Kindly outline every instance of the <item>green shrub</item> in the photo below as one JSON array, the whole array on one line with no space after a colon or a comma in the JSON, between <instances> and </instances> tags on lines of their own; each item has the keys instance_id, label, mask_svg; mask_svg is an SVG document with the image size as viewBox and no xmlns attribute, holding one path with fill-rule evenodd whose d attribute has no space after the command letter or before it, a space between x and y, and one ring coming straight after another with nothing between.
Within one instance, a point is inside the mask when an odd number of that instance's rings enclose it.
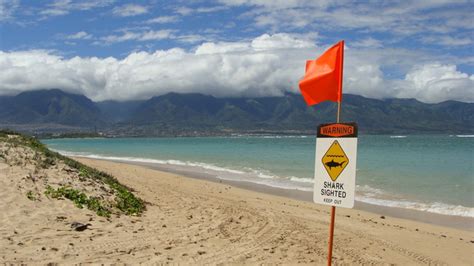
<instances>
[{"instance_id":1,"label":"green shrub","mask_svg":"<svg viewBox=\"0 0 474 266\"><path fill-rule=\"evenodd\" d=\"M55 165L55 159L50 157L47 157L43 160L41 160L40 165L40 167L44 169L48 168L53 165Z\"/></svg>"},{"instance_id":2,"label":"green shrub","mask_svg":"<svg viewBox=\"0 0 474 266\"><path fill-rule=\"evenodd\" d=\"M68 187L63 186L55 189L50 186L48 186L45 191L45 195L54 199L65 198L71 200L77 207L82 209L85 206L90 210L94 211L100 216L110 217L110 210L103 206L102 202L97 198L93 197L89 197L79 190Z\"/></svg>"},{"instance_id":3,"label":"green shrub","mask_svg":"<svg viewBox=\"0 0 474 266\"><path fill-rule=\"evenodd\" d=\"M35 138L8 131L0 131L0 138L7 138L8 135L15 135L15 138L8 138L8 142L15 146L20 145L29 147L35 151L42 154L47 158L41 161L40 166L46 168L56 163L56 161L61 161L70 167L79 171L79 176L83 178L90 178L108 185L113 189L116 198L115 207L128 215L138 215L146 210L145 203L139 198L132 193L132 189L119 183L113 176L85 165L72 159L50 150L43 144ZM99 215L104 216L110 215L110 210L102 206L99 199L93 198L89 198L83 193L77 190L65 187L61 187L56 190L47 186L45 194L52 198L59 198L63 197L73 201L75 205L81 208L84 206L94 211Z\"/></svg>"},{"instance_id":4,"label":"green shrub","mask_svg":"<svg viewBox=\"0 0 474 266\"><path fill-rule=\"evenodd\" d=\"M33 191L28 191L26 194L27 198L30 200L35 201L37 200L36 196Z\"/></svg>"}]
</instances>

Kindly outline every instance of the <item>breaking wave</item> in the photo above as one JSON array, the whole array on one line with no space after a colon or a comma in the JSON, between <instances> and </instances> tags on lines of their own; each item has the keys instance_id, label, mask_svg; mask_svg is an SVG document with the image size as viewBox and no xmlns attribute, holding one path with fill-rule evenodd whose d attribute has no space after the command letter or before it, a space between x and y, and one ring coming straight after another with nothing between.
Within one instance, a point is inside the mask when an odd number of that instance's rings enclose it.
<instances>
[{"instance_id":1,"label":"breaking wave","mask_svg":"<svg viewBox=\"0 0 474 266\"><path fill-rule=\"evenodd\" d=\"M185 170L192 172L203 172L211 175L219 179L231 181L248 182L283 189L291 189L309 192L313 192L313 183L312 178L304 178L292 176L286 177L281 177L265 170L259 170L251 168L237 169L228 168L206 163L176 160L163 160L146 158L132 157L105 156L81 152L73 152L54 150L64 155L105 160L153 164L164 166L168 166L174 169ZM403 208L439 214L474 218L474 208L446 204L438 202L430 203L425 203L412 201L392 196L380 189L373 188L366 185L361 186L357 184L356 191L356 200L362 202L382 206Z\"/></svg>"},{"instance_id":2,"label":"breaking wave","mask_svg":"<svg viewBox=\"0 0 474 266\"><path fill-rule=\"evenodd\" d=\"M467 207L458 205L453 205L437 202L431 203L427 203L412 201L404 199L396 198L388 194L382 190L370 187L366 185L362 186L357 185L356 192L356 200L358 201L380 206L395 207L414 210L422 211L439 214L455 216L469 217L474 218L474 208Z\"/></svg>"},{"instance_id":3,"label":"breaking wave","mask_svg":"<svg viewBox=\"0 0 474 266\"><path fill-rule=\"evenodd\" d=\"M456 137L461 138L474 138L474 135L456 135Z\"/></svg>"}]
</instances>

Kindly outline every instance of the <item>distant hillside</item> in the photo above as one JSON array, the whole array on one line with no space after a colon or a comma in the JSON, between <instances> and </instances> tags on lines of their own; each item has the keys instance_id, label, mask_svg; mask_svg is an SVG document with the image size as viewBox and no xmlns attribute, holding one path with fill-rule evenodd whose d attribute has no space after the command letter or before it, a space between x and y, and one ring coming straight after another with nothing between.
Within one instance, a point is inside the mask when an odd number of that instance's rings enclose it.
<instances>
[{"instance_id":1,"label":"distant hillside","mask_svg":"<svg viewBox=\"0 0 474 266\"><path fill-rule=\"evenodd\" d=\"M109 100L107 101L102 101L96 103L101 112L101 117L105 120L113 123L126 121L130 119L130 117L136 110L144 101L129 101L121 102Z\"/></svg>"},{"instance_id":2,"label":"distant hillside","mask_svg":"<svg viewBox=\"0 0 474 266\"><path fill-rule=\"evenodd\" d=\"M0 128L14 124L25 131L33 131L39 128L45 132L70 132L76 129L89 132L95 127L111 135L132 135L136 136L151 135L159 136L170 135L201 135L239 133L298 133L313 134L317 124L335 121L336 103L327 102L311 107L306 106L301 96L291 93L278 97L244 98L220 98L199 94L182 94L172 93L152 98L146 101L130 101L124 102L108 101L95 103L84 96L66 93L59 90L41 90L43 91L25 92L13 97L0 97ZM474 133L474 104L451 101L435 104L427 104L411 99L392 99L382 100L370 99L360 96L345 94L343 100L342 121L357 121L362 133L377 134L435 133L470 134Z\"/></svg>"},{"instance_id":3,"label":"distant hillside","mask_svg":"<svg viewBox=\"0 0 474 266\"><path fill-rule=\"evenodd\" d=\"M336 114L336 104L327 102L311 107L307 107L300 95L290 94L280 97L244 98L217 98L200 94L181 94L171 93L166 95L155 97L143 103L131 117L130 123L137 126L169 128L191 130L203 130L216 129L226 131L252 130L273 131L313 131L318 123L334 122ZM345 94L341 116L343 121L356 121L363 133L411 133L415 132L432 133L450 132L448 133L474 132L474 104L455 102L446 102L438 104L427 104L411 99L396 99L382 100L370 99L359 96Z\"/></svg>"},{"instance_id":4,"label":"distant hillside","mask_svg":"<svg viewBox=\"0 0 474 266\"><path fill-rule=\"evenodd\" d=\"M67 93L57 89L24 92L12 97L0 97L0 124L31 125L53 124L78 127L93 127L103 122L100 117L101 112L94 102L85 96Z\"/></svg>"}]
</instances>

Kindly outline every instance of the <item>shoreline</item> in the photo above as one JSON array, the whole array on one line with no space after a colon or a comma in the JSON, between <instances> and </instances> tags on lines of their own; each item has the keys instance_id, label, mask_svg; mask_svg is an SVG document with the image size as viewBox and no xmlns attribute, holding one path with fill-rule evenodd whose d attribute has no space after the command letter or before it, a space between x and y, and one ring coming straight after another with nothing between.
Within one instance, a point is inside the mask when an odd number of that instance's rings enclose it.
<instances>
[{"instance_id":1,"label":"shoreline","mask_svg":"<svg viewBox=\"0 0 474 266\"><path fill-rule=\"evenodd\" d=\"M221 179L208 173L198 172L193 170L179 169L153 163L127 161L104 159L94 159L78 156L70 156L75 159L84 158L90 160L108 161L131 165L136 165L146 167L150 169L181 175L185 177L230 185L234 187L256 192L298 200L312 203L313 192L304 191L293 189L286 189L245 181L240 181ZM366 211L381 216L386 216L434 225L474 232L474 218L450 215L446 215L417 210L371 204L355 200L354 210ZM318 205L322 207L328 207L330 206Z\"/></svg>"}]
</instances>

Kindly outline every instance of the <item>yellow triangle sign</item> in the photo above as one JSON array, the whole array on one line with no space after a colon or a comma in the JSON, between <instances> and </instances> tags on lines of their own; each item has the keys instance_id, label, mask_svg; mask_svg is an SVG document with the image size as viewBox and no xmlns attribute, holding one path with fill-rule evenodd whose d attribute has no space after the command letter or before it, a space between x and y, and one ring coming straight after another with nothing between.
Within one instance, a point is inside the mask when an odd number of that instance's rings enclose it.
<instances>
[{"instance_id":1,"label":"yellow triangle sign","mask_svg":"<svg viewBox=\"0 0 474 266\"><path fill-rule=\"evenodd\" d=\"M322 162L332 181L336 181L336 180L345 168L349 163L349 160L344 151L336 139L331 145L325 154L322 158Z\"/></svg>"}]
</instances>

